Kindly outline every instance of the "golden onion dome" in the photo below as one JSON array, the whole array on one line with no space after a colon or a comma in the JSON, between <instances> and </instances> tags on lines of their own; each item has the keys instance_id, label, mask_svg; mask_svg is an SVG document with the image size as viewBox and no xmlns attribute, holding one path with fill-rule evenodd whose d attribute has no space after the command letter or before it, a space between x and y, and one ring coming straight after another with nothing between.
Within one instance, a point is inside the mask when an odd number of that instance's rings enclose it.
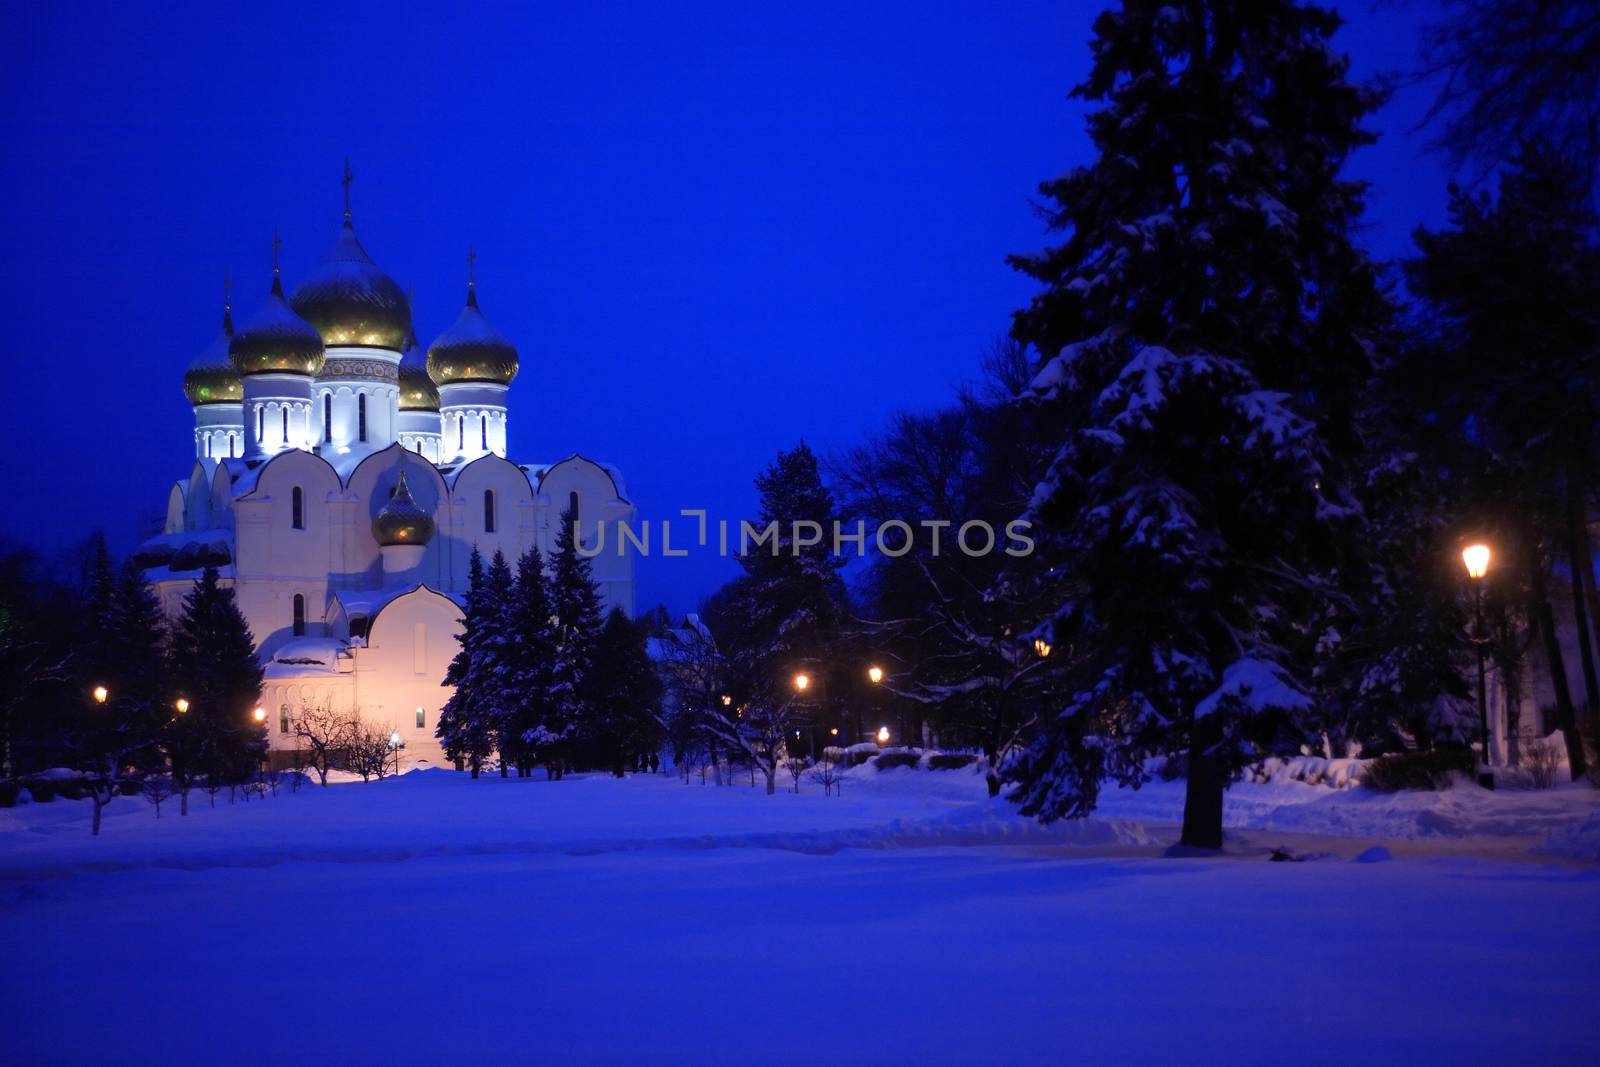
<instances>
[{"instance_id":1,"label":"golden onion dome","mask_svg":"<svg viewBox=\"0 0 1600 1067\"><path fill-rule=\"evenodd\" d=\"M440 405L438 389L428 374L426 357L414 335L409 337L398 371L399 397L399 411L411 410L437 412Z\"/></svg>"},{"instance_id":2,"label":"golden onion dome","mask_svg":"<svg viewBox=\"0 0 1600 1067\"><path fill-rule=\"evenodd\" d=\"M285 301L280 279L275 266L273 285L268 299L257 313L233 337L229 346L230 360L235 371L242 376L260 373L287 373L314 376L321 370L324 362L324 350L321 337L315 328L292 311Z\"/></svg>"},{"instance_id":3,"label":"golden onion dome","mask_svg":"<svg viewBox=\"0 0 1600 1067\"><path fill-rule=\"evenodd\" d=\"M408 545L424 545L430 541L435 531L435 523L432 517L415 503L406 484L403 461L393 495L372 521L372 532L379 546Z\"/></svg>"},{"instance_id":4,"label":"golden onion dome","mask_svg":"<svg viewBox=\"0 0 1600 1067\"><path fill-rule=\"evenodd\" d=\"M488 382L509 385L519 370L519 358L515 346L486 320L478 306L474 285L470 284L467 303L457 321L429 346L427 357L427 373L437 385L459 382Z\"/></svg>"},{"instance_id":5,"label":"golden onion dome","mask_svg":"<svg viewBox=\"0 0 1600 1067\"><path fill-rule=\"evenodd\" d=\"M229 347L233 332L230 307L225 306L222 330L212 344L194 360L186 370L183 379L183 391L192 406L226 403L240 403L243 396L242 380L230 362Z\"/></svg>"},{"instance_id":6,"label":"golden onion dome","mask_svg":"<svg viewBox=\"0 0 1600 1067\"><path fill-rule=\"evenodd\" d=\"M411 331L410 305L399 285L375 265L357 238L348 217L333 248L307 279L295 290L290 302L295 312L318 329L325 346L374 347L400 352Z\"/></svg>"}]
</instances>

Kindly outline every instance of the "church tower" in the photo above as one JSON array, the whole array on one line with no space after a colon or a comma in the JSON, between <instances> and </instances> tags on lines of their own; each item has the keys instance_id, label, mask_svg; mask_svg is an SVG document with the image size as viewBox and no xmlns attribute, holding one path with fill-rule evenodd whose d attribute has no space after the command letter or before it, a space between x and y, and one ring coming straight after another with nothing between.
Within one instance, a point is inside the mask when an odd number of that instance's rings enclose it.
<instances>
[{"instance_id":1,"label":"church tower","mask_svg":"<svg viewBox=\"0 0 1600 1067\"><path fill-rule=\"evenodd\" d=\"M229 360L229 348L234 331L231 316L231 303L225 300L222 329L210 346L193 361L185 372L183 382L184 393L195 410L195 454L198 459L220 459L240 456L243 450L242 381Z\"/></svg>"},{"instance_id":2,"label":"church tower","mask_svg":"<svg viewBox=\"0 0 1600 1067\"><path fill-rule=\"evenodd\" d=\"M507 392L520 367L516 347L484 318L476 298L473 255L469 253L469 283L466 304L455 323L428 348L427 372L439 389L442 441L440 464L462 464L490 453L505 457L507 437Z\"/></svg>"},{"instance_id":3,"label":"church tower","mask_svg":"<svg viewBox=\"0 0 1600 1067\"><path fill-rule=\"evenodd\" d=\"M322 340L316 329L289 309L282 287L277 253L282 243L275 237L273 279L269 297L251 319L233 336L229 345L230 363L241 378L245 458L261 459L289 449L310 449L313 435L311 383L325 362Z\"/></svg>"},{"instance_id":4,"label":"church tower","mask_svg":"<svg viewBox=\"0 0 1600 1067\"><path fill-rule=\"evenodd\" d=\"M334 246L314 272L296 289L290 302L294 312L317 328L327 355L313 387L315 448L333 463L358 459L391 446L398 438L399 366L406 341L412 332L410 304L399 285L375 265L353 230L350 207L351 174L347 160L343 180L345 199L344 223Z\"/></svg>"}]
</instances>

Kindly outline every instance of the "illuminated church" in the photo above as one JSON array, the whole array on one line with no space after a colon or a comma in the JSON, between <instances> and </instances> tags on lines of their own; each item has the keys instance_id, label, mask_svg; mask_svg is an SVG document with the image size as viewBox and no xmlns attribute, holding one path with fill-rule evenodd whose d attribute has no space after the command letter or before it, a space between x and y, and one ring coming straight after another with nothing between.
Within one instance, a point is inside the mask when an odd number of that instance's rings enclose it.
<instances>
[{"instance_id":1,"label":"illuminated church","mask_svg":"<svg viewBox=\"0 0 1600 1067\"><path fill-rule=\"evenodd\" d=\"M634 513L618 471L575 454L553 463L520 463L507 456L509 392L520 366L517 348L483 315L470 270L465 303L456 319L424 350L418 345L408 296L368 257L351 223L347 171L345 222L323 262L286 297L276 261L267 298L236 330L225 307L221 335L184 373L183 388L193 408L195 463L170 490L163 533L142 545L136 553L170 617L207 564L217 566L251 627L265 671L262 702L273 749L284 753L296 747L291 724L301 706L332 705L401 735L409 758L439 760L436 715L451 691L441 684L457 644L472 549L513 561L532 545L551 553L563 511L575 508L585 544ZM633 611L633 562L611 535L591 565L605 605Z\"/></svg>"}]
</instances>

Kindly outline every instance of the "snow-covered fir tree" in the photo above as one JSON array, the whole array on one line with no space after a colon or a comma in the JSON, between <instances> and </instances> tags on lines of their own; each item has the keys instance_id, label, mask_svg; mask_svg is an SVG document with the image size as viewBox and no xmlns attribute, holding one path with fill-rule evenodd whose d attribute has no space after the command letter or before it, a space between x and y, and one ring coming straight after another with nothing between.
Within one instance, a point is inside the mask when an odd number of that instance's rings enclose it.
<instances>
[{"instance_id":1,"label":"snow-covered fir tree","mask_svg":"<svg viewBox=\"0 0 1600 1067\"><path fill-rule=\"evenodd\" d=\"M608 767L619 776L639 758L657 752L663 742L661 677L647 650L648 632L642 624L629 619L619 608L613 608L606 618L596 641L586 700L591 716L589 738L596 764Z\"/></svg>"},{"instance_id":2,"label":"snow-covered fir tree","mask_svg":"<svg viewBox=\"0 0 1600 1067\"><path fill-rule=\"evenodd\" d=\"M264 676L255 652L255 643L230 587L221 586L216 568L208 565L183 602L183 609L173 629L171 648L172 679L176 689L188 702L188 711L173 718L169 748L175 779L192 780L196 775L212 782L232 783L245 780L257 771L268 749L264 726L254 721L252 714Z\"/></svg>"},{"instance_id":3,"label":"snow-covered fir tree","mask_svg":"<svg viewBox=\"0 0 1600 1067\"><path fill-rule=\"evenodd\" d=\"M559 777L570 758L569 745L592 727L587 687L601 625L600 598L593 579L589 560L578 552L577 515L569 509L562 517L550 574L550 604L555 618L554 651L550 669L549 703L544 745L547 771L553 771L552 777Z\"/></svg>"},{"instance_id":4,"label":"snow-covered fir tree","mask_svg":"<svg viewBox=\"0 0 1600 1067\"><path fill-rule=\"evenodd\" d=\"M557 634L543 554L535 546L519 559L509 606L509 629L516 639L511 648L512 716L501 746L511 745L519 776L528 776L535 761L550 758L565 738L557 720L552 691L552 672L557 650Z\"/></svg>"},{"instance_id":5,"label":"snow-covered fir tree","mask_svg":"<svg viewBox=\"0 0 1600 1067\"><path fill-rule=\"evenodd\" d=\"M1232 776L1270 740L1297 740L1313 692L1312 671L1340 545L1359 543L1359 510L1348 478L1360 449L1354 416L1369 372L1369 331L1380 302L1373 270L1350 236L1361 209L1362 185L1340 177L1348 153L1373 139L1360 126L1376 99L1346 78L1347 61L1330 47L1339 19L1329 10L1282 0L1175 4L1130 0L1095 20L1092 72L1073 94L1095 106L1087 122L1099 159L1041 186L1060 245L1012 261L1045 286L1013 325L1043 356L1027 401L1053 427L1055 446L1032 498L1043 581L1059 605L1038 636L1050 649L1056 697L1041 708L1034 736L1006 769L1023 810L1048 818L1088 813L1104 778L1140 782L1150 756L1187 751L1188 789L1182 840L1191 846L1220 847L1223 792Z\"/></svg>"},{"instance_id":6,"label":"snow-covered fir tree","mask_svg":"<svg viewBox=\"0 0 1600 1067\"><path fill-rule=\"evenodd\" d=\"M475 778L493 751L495 740L486 695L479 692L481 672L474 670L474 664L494 627L488 615L495 609L496 599L488 588L481 554L475 547L469 560L469 582L459 640L461 648L450 664L443 684L455 687L439 714L436 732L447 757L469 768Z\"/></svg>"}]
</instances>

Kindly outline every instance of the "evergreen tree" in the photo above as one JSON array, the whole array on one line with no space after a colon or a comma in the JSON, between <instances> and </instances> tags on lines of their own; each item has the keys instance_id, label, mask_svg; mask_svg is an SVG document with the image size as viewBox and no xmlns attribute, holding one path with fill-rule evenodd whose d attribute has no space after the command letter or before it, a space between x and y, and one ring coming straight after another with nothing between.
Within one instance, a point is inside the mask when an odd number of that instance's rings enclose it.
<instances>
[{"instance_id":1,"label":"evergreen tree","mask_svg":"<svg viewBox=\"0 0 1600 1067\"><path fill-rule=\"evenodd\" d=\"M1087 120L1100 158L1040 187L1064 243L1012 262L1046 287L1015 319L1014 332L1044 356L1028 401L1053 432L1053 448L1029 509L1039 541L1033 567L1057 608L1037 637L1049 648L1055 699L1042 710L1032 739L1006 769L1023 810L1047 818L1086 814L1106 777L1137 784L1148 756L1187 750L1188 785L1182 841L1190 846L1220 847L1223 792L1234 774L1266 744L1298 742L1313 688L1312 671L1341 546L1360 545L1359 514L1349 472L1360 462L1355 416L1369 372L1372 327L1383 311L1373 269L1351 240L1363 187L1339 176L1348 153L1373 139L1359 125L1376 100L1346 80L1346 62L1329 45L1340 20L1331 11L1284 0L1216 0L1183 5L1131 0L1095 20L1092 72L1073 95L1101 106Z\"/></svg>"},{"instance_id":2,"label":"evergreen tree","mask_svg":"<svg viewBox=\"0 0 1600 1067\"><path fill-rule=\"evenodd\" d=\"M1573 774L1582 774L1586 763L1547 583L1556 559L1565 557L1586 706L1600 710L1600 671L1593 642L1594 579L1586 518L1600 481L1596 466L1597 397L1594 364L1600 349L1600 248L1595 235L1600 232L1584 171L1535 145L1525 148L1503 170L1497 198L1453 190L1448 229L1415 235L1421 255L1406 265L1410 287L1427 302L1432 333L1416 354L1417 403L1444 431L1441 454L1458 469L1470 468L1480 531L1492 535L1502 561L1490 577L1491 587L1510 584L1525 591L1526 611L1539 631Z\"/></svg>"},{"instance_id":3,"label":"evergreen tree","mask_svg":"<svg viewBox=\"0 0 1600 1067\"><path fill-rule=\"evenodd\" d=\"M257 770L268 749L264 725L255 722L251 714L260 696L263 674L249 627L238 607L232 587L221 586L216 568L208 566L185 600L173 634L171 657L172 680L177 692L189 701L189 710L175 721L171 740L175 777L191 779L198 774L213 782L230 783L245 780Z\"/></svg>"},{"instance_id":4,"label":"evergreen tree","mask_svg":"<svg viewBox=\"0 0 1600 1067\"><path fill-rule=\"evenodd\" d=\"M550 579L550 603L556 621L549 693L549 717L543 733L546 768L555 770L553 777L560 777L564 762L570 759L570 745L593 727L586 690L594 660L594 649L601 625L599 596L593 580L590 561L577 552L576 514L569 509L562 517Z\"/></svg>"},{"instance_id":5,"label":"evergreen tree","mask_svg":"<svg viewBox=\"0 0 1600 1067\"><path fill-rule=\"evenodd\" d=\"M618 776L638 758L658 751L662 742L662 682L648 650L649 635L643 624L632 621L618 608L611 609L597 639L586 701L591 711L591 740L600 762Z\"/></svg>"},{"instance_id":6,"label":"evergreen tree","mask_svg":"<svg viewBox=\"0 0 1600 1067\"><path fill-rule=\"evenodd\" d=\"M449 666L443 684L456 688L442 707L435 730L447 757L470 768L473 777L477 777L485 761L494 749L493 724L487 710L486 694L479 693L483 673L475 668L492 627L489 616L496 608L496 600L487 583L481 555L475 547L469 561L469 584L463 616L462 630L458 638L461 647Z\"/></svg>"},{"instance_id":7,"label":"evergreen tree","mask_svg":"<svg viewBox=\"0 0 1600 1067\"><path fill-rule=\"evenodd\" d=\"M846 593L839 571L845 560L832 552L836 517L833 497L822 481L815 455L802 440L794 450L780 451L774 463L755 479L759 500L756 528L771 535L764 543L745 545L738 562L745 573L717 594L707 608L707 619L730 658L730 671L762 684L784 682L800 668L820 679L831 659L829 652L845 616ZM837 684L824 687L826 692L836 697L845 686Z\"/></svg>"},{"instance_id":8,"label":"evergreen tree","mask_svg":"<svg viewBox=\"0 0 1600 1067\"><path fill-rule=\"evenodd\" d=\"M515 640L511 647L512 715L506 733L520 777L529 775L534 760L552 753L563 739L552 694L552 672L557 653L557 635L543 556L535 546L519 558L510 606L510 631Z\"/></svg>"}]
</instances>

